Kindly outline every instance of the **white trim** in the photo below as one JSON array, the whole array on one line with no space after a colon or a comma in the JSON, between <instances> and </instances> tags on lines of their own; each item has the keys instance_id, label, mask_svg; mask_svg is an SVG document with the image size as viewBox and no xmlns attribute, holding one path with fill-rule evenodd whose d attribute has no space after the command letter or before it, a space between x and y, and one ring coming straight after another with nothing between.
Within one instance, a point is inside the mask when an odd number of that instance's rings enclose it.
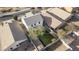
<instances>
[{"instance_id":1,"label":"white trim","mask_svg":"<svg viewBox=\"0 0 79 59\"><path fill-rule=\"evenodd\" d=\"M21 18L22 22L28 31L30 29L28 27L24 20L24 17Z\"/></svg>"}]
</instances>

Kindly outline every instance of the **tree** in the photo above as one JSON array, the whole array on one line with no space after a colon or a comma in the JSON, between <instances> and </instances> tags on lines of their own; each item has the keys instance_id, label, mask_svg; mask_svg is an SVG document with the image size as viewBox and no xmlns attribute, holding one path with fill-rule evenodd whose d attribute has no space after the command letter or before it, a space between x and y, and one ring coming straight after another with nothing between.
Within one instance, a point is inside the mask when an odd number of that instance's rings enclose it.
<instances>
[{"instance_id":1,"label":"tree","mask_svg":"<svg viewBox=\"0 0 79 59\"><path fill-rule=\"evenodd\" d=\"M29 35L31 38L36 39L39 35L43 35L44 31L44 28L39 26L34 28L32 26L29 30Z\"/></svg>"}]
</instances>

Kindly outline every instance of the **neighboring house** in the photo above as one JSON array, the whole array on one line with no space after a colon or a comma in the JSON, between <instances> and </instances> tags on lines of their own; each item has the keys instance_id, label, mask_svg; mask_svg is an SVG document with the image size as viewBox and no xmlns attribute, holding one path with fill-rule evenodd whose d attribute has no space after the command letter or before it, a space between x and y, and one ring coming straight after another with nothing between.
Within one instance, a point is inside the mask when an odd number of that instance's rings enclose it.
<instances>
[{"instance_id":1,"label":"neighboring house","mask_svg":"<svg viewBox=\"0 0 79 59\"><path fill-rule=\"evenodd\" d=\"M71 17L73 15L59 8L50 8L47 10L48 12L49 13L53 16L63 21L63 20L66 21L70 19Z\"/></svg>"},{"instance_id":2,"label":"neighboring house","mask_svg":"<svg viewBox=\"0 0 79 59\"><path fill-rule=\"evenodd\" d=\"M62 26L63 24L64 26L64 22L59 20L53 16L46 12L42 13L44 12L41 13L45 21L45 24L46 22L48 26L54 29L58 29L57 28Z\"/></svg>"},{"instance_id":3,"label":"neighboring house","mask_svg":"<svg viewBox=\"0 0 79 59\"><path fill-rule=\"evenodd\" d=\"M22 30L22 28L15 22L11 23L5 23L2 25L0 25L0 29L1 27L0 32L0 50L13 50L20 46L20 42L21 43L27 40L27 38Z\"/></svg>"},{"instance_id":4,"label":"neighboring house","mask_svg":"<svg viewBox=\"0 0 79 59\"><path fill-rule=\"evenodd\" d=\"M43 19L41 15L40 14L36 14L36 15L29 17L22 18L22 21L27 30L29 30L30 27L42 26L43 24Z\"/></svg>"}]
</instances>

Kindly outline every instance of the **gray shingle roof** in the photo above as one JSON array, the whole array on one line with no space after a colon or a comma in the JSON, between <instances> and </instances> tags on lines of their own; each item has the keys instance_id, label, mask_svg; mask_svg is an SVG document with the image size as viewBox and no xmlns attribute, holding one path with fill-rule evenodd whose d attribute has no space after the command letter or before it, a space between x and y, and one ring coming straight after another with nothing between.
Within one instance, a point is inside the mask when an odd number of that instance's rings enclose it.
<instances>
[{"instance_id":1,"label":"gray shingle roof","mask_svg":"<svg viewBox=\"0 0 79 59\"><path fill-rule=\"evenodd\" d=\"M28 17L24 18L25 23L26 21L27 26L32 26L30 25L35 24L39 22L42 23L39 25L43 25L43 19L41 15L39 14L33 16L26 18Z\"/></svg>"},{"instance_id":2,"label":"gray shingle roof","mask_svg":"<svg viewBox=\"0 0 79 59\"><path fill-rule=\"evenodd\" d=\"M11 23L9 23L9 26L10 28L15 41L24 40L22 39L27 39L27 38L24 33L23 31L22 33L22 28L15 22Z\"/></svg>"}]
</instances>

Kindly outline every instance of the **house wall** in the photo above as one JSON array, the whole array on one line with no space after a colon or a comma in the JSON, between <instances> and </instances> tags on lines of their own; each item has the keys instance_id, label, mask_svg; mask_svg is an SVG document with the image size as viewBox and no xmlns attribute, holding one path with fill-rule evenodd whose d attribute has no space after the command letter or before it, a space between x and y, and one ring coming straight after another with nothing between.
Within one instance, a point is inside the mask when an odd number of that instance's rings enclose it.
<instances>
[{"instance_id":1,"label":"house wall","mask_svg":"<svg viewBox=\"0 0 79 59\"><path fill-rule=\"evenodd\" d=\"M21 20L27 30L29 30L29 29L25 21L24 22L24 17L22 17Z\"/></svg>"},{"instance_id":2,"label":"house wall","mask_svg":"<svg viewBox=\"0 0 79 59\"><path fill-rule=\"evenodd\" d=\"M11 46L10 46L6 49L4 50L7 51L11 51L19 47L20 47L20 43L21 43L27 40L28 39L24 39L22 40L14 42ZM17 45L18 45L18 46L17 47ZM12 49L11 50L11 48L12 48Z\"/></svg>"},{"instance_id":3,"label":"house wall","mask_svg":"<svg viewBox=\"0 0 79 59\"><path fill-rule=\"evenodd\" d=\"M43 26L43 21L38 21L33 23L27 26L30 28L31 27L42 26Z\"/></svg>"}]
</instances>

